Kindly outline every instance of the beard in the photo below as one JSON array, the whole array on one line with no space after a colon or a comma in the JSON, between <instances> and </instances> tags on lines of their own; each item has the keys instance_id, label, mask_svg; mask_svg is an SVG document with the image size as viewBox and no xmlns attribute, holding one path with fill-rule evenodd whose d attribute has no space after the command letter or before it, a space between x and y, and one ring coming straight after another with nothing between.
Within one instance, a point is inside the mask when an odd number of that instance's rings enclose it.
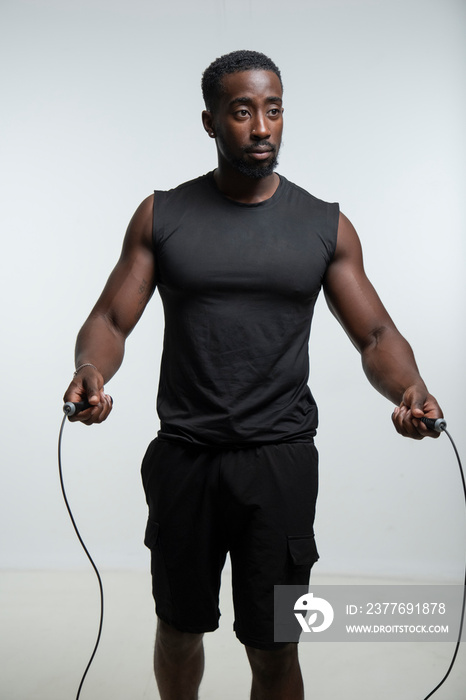
<instances>
[{"instance_id":1,"label":"beard","mask_svg":"<svg viewBox=\"0 0 466 700\"><path fill-rule=\"evenodd\" d=\"M241 159L232 159L231 164L240 174L253 179L259 179L267 177L273 174L274 171L278 165L278 157L273 154L273 158L265 164L258 163L256 164L250 164Z\"/></svg>"},{"instance_id":2,"label":"beard","mask_svg":"<svg viewBox=\"0 0 466 700\"><path fill-rule=\"evenodd\" d=\"M242 175L252 179L260 179L268 177L273 174L274 171L278 165L278 149L268 142L259 142L253 146L255 147L247 147L242 150L245 155L253 150L256 146L266 146L271 149L271 159L266 163L259 162L255 163L248 163L242 158L235 158L229 152L227 155L229 164Z\"/></svg>"}]
</instances>

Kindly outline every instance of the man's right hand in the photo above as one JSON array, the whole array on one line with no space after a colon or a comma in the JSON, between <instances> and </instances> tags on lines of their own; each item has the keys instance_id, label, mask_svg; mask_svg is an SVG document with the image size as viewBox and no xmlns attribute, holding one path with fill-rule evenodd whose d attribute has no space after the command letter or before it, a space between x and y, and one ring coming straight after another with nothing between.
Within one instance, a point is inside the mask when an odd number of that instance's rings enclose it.
<instances>
[{"instance_id":1,"label":"man's right hand","mask_svg":"<svg viewBox=\"0 0 466 700\"><path fill-rule=\"evenodd\" d=\"M90 405L90 407L68 418L72 422L81 422L86 425L90 425L103 422L108 416L112 409L112 398L104 392L104 384L102 375L93 366L86 366L79 370L78 374L73 379L63 397L64 403L71 402L87 401Z\"/></svg>"}]
</instances>

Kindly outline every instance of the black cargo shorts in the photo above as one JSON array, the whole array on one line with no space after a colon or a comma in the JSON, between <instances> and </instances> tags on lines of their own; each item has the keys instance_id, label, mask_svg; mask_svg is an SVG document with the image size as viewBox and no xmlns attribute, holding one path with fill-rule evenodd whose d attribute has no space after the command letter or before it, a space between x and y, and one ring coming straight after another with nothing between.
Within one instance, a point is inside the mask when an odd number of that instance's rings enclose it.
<instances>
[{"instance_id":1,"label":"black cargo shorts","mask_svg":"<svg viewBox=\"0 0 466 700\"><path fill-rule=\"evenodd\" d=\"M151 550L151 567L156 613L161 620L184 632L201 633L218 628L220 579L227 552L230 553L235 616L234 629L239 640L245 645L264 650L280 647L273 641L274 585L308 585L311 567L318 558L313 527L318 486L318 454L313 442L275 444L227 449L205 447L156 438L148 447L141 469L149 512L144 544Z\"/></svg>"}]
</instances>

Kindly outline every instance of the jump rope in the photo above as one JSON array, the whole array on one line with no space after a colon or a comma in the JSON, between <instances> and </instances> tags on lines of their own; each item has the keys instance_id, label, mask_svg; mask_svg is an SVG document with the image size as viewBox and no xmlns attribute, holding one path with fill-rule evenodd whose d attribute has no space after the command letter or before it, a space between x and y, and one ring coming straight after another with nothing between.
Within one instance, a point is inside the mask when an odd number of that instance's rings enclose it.
<instances>
[{"instance_id":1,"label":"jump rope","mask_svg":"<svg viewBox=\"0 0 466 700\"><path fill-rule=\"evenodd\" d=\"M96 641L93 650L82 677L77 691L76 700L79 699L84 682L95 656L100 642L103 625L104 609L104 596L101 576L80 534L68 501L64 484L61 453L62 437L66 418L77 414L90 406L86 401L73 403L69 402L65 403L63 408L64 414L59 432L58 447L58 459L60 483L64 501L76 535L97 577L100 595L100 616ZM460 646L463 627L466 603L466 567L465 569L462 605L459 628L458 637L450 664L444 676L437 685L423 700L429 700L445 682L450 674L456 660ZM420 419L429 429L445 433L449 438L458 462L466 506L466 486L465 477L459 453L451 435L446 428L448 423L443 419L430 419L425 417Z\"/></svg>"}]
</instances>

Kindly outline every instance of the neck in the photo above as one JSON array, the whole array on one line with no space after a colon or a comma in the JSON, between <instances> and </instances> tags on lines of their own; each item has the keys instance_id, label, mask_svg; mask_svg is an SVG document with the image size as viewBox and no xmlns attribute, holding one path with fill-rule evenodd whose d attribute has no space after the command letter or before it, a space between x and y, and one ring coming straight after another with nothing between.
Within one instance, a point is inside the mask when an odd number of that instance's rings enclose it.
<instances>
[{"instance_id":1,"label":"neck","mask_svg":"<svg viewBox=\"0 0 466 700\"><path fill-rule=\"evenodd\" d=\"M280 180L278 175L274 173L266 177L257 179L248 177L229 167L228 165L219 163L218 167L214 172L214 179L219 190L226 196L231 199L242 203L251 204L258 203L266 200L273 196L278 187Z\"/></svg>"}]
</instances>

